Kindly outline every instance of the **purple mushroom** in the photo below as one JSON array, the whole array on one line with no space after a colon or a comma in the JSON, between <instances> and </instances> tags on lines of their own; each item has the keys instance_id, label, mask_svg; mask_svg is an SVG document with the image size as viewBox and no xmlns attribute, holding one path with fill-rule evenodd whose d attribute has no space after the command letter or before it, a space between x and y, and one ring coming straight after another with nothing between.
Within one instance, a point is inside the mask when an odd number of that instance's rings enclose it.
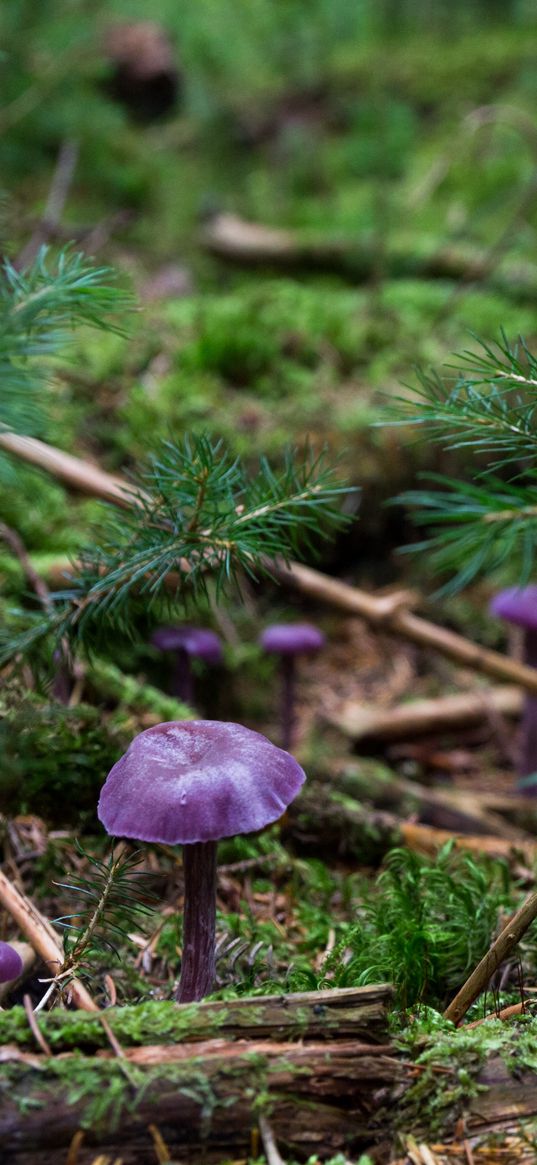
<instances>
[{"instance_id":1,"label":"purple mushroom","mask_svg":"<svg viewBox=\"0 0 537 1165\"><path fill-rule=\"evenodd\" d=\"M0 983L5 983L15 979L21 975L23 968L23 962L21 957L14 947L5 942L0 941Z\"/></svg>"},{"instance_id":2,"label":"purple mushroom","mask_svg":"<svg viewBox=\"0 0 537 1165\"><path fill-rule=\"evenodd\" d=\"M296 656L302 654L314 654L324 646L325 640L324 634L314 626L307 623L279 624L268 626L260 636L260 643L266 652L280 656L280 668L282 680L281 705L282 747L288 751L292 745L295 714L296 684Z\"/></svg>"},{"instance_id":3,"label":"purple mushroom","mask_svg":"<svg viewBox=\"0 0 537 1165\"><path fill-rule=\"evenodd\" d=\"M524 660L529 666L537 668L537 585L530 585L523 588L512 587L499 592L491 602L490 609L492 613L524 629ZM533 782L523 780L537 773L537 697L527 692L525 701L521 725L520 748L517 789L537 797L537 785Z\"/></svg>"},{"instance_id":4,"label":"purple mushroom","mask_svg":"<svg viewBox=\"0 0 537 1165\"><path fill-rule=\"evenodd\" d=\"M160 650L175 653L175 666L172 690L174 695L190 705L193 701L193 682L191 660L197 658L210 665L215 665L222 661L222 650L220 638L212 630L186 626L164 626L156 630L151 637L151 643Z\"/></svg>"},{"instance_id":5,"label":"purple mushroom","mask_svg":"<svg viewBox=\"0 0 537 1165\"><path fill-rule=\"evenodd\" d=\"M216 860L218 839L256 831L277 820L297 794L306 776L294 758L268 741L265 737L239 724L202 720L160 723L136 736L124 756L114 765L102 789L97 816L110 835L183 846L184 896L183 950L180 980L175 999L181 1003L202 999L212 988L215 970Z\"/></svg>"}]
</instances>

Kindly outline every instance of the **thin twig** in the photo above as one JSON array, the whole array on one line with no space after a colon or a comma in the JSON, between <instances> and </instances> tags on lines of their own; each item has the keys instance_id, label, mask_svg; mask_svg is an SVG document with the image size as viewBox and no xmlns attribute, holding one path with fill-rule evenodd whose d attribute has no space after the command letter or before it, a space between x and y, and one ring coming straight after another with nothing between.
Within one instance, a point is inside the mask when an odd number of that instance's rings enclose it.
<instances>
[{"instance_id":1,"label":"thin twig","mask_svg":"<svg viewBox=\"0 0 537 1165\"><path fill-rule=\"evenodd\" d=\"M39 1028L34 1012L32 1002L30 995L26 994L23 997L23 1003L28 1023L36 1041L43 1053L48 1057L52 1056L52 1051L45 1038Z\"/></svg>"},{"instance_id":2,"label":"thin twig","mask_svg":"<svg viewBox=\"0 0 537 1165\"><path fill-rule=\"evenodd\" d=\"M503 930L445 1011L444 1017L458 1025L471 1005L486 987L492 975L519 942L537 916L537 892L533 892L528 897Z\"/></svg>"},{"instance_id":3,"label":"thin twig","mask_svg":"<svg viewBox=\"0 0 537 1165\"><path fill-rule=\"evenodd\" d=\"M287 1165L278 1150L271 1126L266 1117L262 1114L259 1118L258 1122L266 1158L268 1165Z\"/></svg>"},{"instance_id":4,"label":"thin twig","mask_svg":"<svg viewBox=\"0 0 537 1165\"><path fill-rule=\"evenodd\" d=\"M35 570L30 560L23 542L17 532L4 523L0 521L0 537L9 547L21 565L25 578L34 591L46 613L50 613L52 605L48 588L43 580Z\"/></svg>"},{"instance_id":5,"label":"thin twig","mask_svg":"<svg viewBox=\"0 0 537 1165\"><path fill-rule=\"evenodd\" d=\"M65 1165L78 1165L78 1155L86 1134L84 1130L80 1129L73 1135L69 1148Z\"/></svg>"},{"instance_id":6,"label":"thin twig","mask_svg":"<svg viewBox=\"0 0 537 1165\"><path fill-rule=\"evenodd\" d=\"M19 255L15 265L18 270L22 270L31 265L35 258L41 246L49 241L54 234L60 222L73 179L79 155L79 147L77 141L66 140L61 144L48 195L42 216L31 237Z\"/></svg>"}]
</instances>

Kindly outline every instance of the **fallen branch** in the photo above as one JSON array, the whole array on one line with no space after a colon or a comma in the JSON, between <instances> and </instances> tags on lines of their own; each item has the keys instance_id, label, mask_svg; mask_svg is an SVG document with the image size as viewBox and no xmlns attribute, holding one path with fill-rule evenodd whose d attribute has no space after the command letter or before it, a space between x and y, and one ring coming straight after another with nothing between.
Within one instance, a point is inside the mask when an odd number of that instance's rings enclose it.
<instances>
[{"instance_id":1,"label":"fallen branch","mask_svg":"<svg viewBox=\"0 0 537 1165\"><path fill-rule=\"evenodd\" d=\"M434 857L447 842L451 842L455 849L510 860L520 857L530 867L537 857L537 842L521 833L515 837L493 836L482 833L463 833L460 820L458 829L445 829L412 821L402 821L392 813L374 810L321 782L311 782L288 808L283 828L285 834L300 853L352 858L364 866L374 866L380 864L389 848L404 846L425 856Z\"/></svg>"},{"instance_id":2,"label":"fallen branch","mask_svg":"<svg viewBox=\"0 0 537 1165\"><path fill-rule=\"evenodd\" d=\"M375 278L378 268L378 244L363 240L356 242L343 239L314 240L301 237L293 231L269 227L259 223L250 222L230 213L219 213L206 223L201 234L201 244L215 258L244 267L268 267L279 270L306 270L332 272L353 283L365 283ZM468 246L460 247L451 244L420 254L400 249L388 250L382 257L386 276L391 279L408 278L461 281L484 282L521 301L534 301L537 297L537 267L527 263L505 264L501 271L492 270L490 254Z\"/></svg>"},{"instance_id":3,"label":"fallen branch","mask_svg":"<svg viewBox=\"0 0 537 1165\"><path fill-rule=\"evenodd\" d=\"M389 597L376 597L301 564L285 564L278 562L273 564L273 573L280 582L297 590L311 598L365 619L374 626L402 636L424 647L430 647L459 663L501 680L516 683L532 693L537 693L537 670L474 643L461 635L431 623L415 615L403 606L395 602L390 608Z\"/></svg>"},{"instance_id":4,"label":"fallen branch","mask_svg":"<svg viewBox=\"0 0 537 1165\"><path fill-rule=\"evenodd\" d=\"M333 774L330 778L332 792L342 793L358 802L383 810L395 811L399 818L411 817L426 825L462 833L496 835L516 843L532 843L532 833L537 832L537 811L534 798L497 798L454 786L429 787L393 774L376 772L373 782L368 767L357 762L356 766L347 765L343 772ZM511 811L513 799L517 804L519 824L513 824L502 815Z\"/></svg>"},{"instance_id":5,"label":"fallen branch","mask_svg":"<svg viewBox=\"0 0 537 1165\"><path fill-rule=\"evenodd\" d=\"M394 989L389 983L368 986L262 996L179 1006L173 1002L161 1002L153 1008L151 1004L138 1014L135 1008L107 1008L107 1024L115 1039L124 1047L134 1043L151 1043L155 1037L155 1022L164 1039L174 1046L187 1038L189 1043L219 1038L219 1042L247 1039L289 1041L296 1039L316 1042L353 1039L362 1043L382 1045L387 1042L388 1009L394 998ZM102 1013L80 1015L73 1026L71 1014L55 1009L40 1018L55 1054L74 1050L82 1044L89 1054L106 1049L110 1042L102 1025ZM16 1042L22 1048L32 1046L27 1032L17 1022L14 1011L0 1016L0 1043Z\"/></svg>"},{"instance_id":6,"label":"fallen branch","mask_svg":"<svg viewBox=\"0 0 537 1165\"><path fill-rule=\"evenodd\" d=\"M452 659L498 679L517 684L537 695L537 670L478 645L460 635L415 616L402 605L400 596L374 596L300 564L275 562L271 566L272 573L282 582L317 600L366 619L374 626L402 636L423 646L432 648ZM141 493L123 479L109 474L97 467L35 439L11 433L0 433L0 447L45 470L74 488L125 508L132 506L132 495ZM170 576L170 583L175 588L175 579Z\"/></svg>"},{"instance_id":7,"label":"fallen branch","mask_svg":"<svg viewBox=\"0 0 537 1165\"><path fill-rule=\"evenodd\" d=\"M528 896L523 904L503 930L452 1001L444 1013L444 1017L458 1025L471 1005L486 988L490 978L508 956L521 939L537 916L537 891Z\"/></svg>"},{"instance_id":8,"label":"fallen branch","mask_svg":"<svg viewBox=\"0 0 537 1165\"><path fill-rule=\"evenodd\" d=\"M481 692L475 691L431 699L417 700L388 708L384 708L355 701L348 701L324 717L331 724L355 741L370 738L389 740L402 740L412 736L429 733L433 734L451 729L471 726L486 720L492 710L511 717L518 717L522 710L522 695L516 687L505 687Z\"/></svg>"}]
</instances>

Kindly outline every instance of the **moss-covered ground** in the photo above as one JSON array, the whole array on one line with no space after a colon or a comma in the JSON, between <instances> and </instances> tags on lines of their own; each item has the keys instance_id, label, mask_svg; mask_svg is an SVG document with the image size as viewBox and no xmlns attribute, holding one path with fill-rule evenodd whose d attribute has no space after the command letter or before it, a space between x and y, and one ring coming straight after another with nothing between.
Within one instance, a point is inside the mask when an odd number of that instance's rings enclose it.
<instances>
[{"instance_id":1,"label":"moss-covered ground","mask_svg":"<svg viewBox=\"0 0 537 1165\"><path fill-rule=\"evenodd\" d=\"M127 336L77 330L51 370L47 440L112 472L131 475L161 441L209 431L254 470L260 455L279 463L287 446L326 448L347 482L361 491L346 503L357 519L320 554L320 568L370 589L404 585L432 590L424 561L396 553L414 534L406 511L389 503L422 472L469 473L466 450L446 453L390 422L416 382L415 367L453 364L453 353L505 335L537 343L535 279L537 28L532 6L320 0L199 0L191 5L159 0L150 13L166 29L181 76L177 106L159 119L139 120L109 96L108 29L113 21L146 19L148 6L136 0L91 4L54 0L45 7L15 0L0 12L5 83L0 120L4 251L15 260L42 217L61 144L76 142L77 160L61 218L50 235L52 251L71 237L117 271L120 284L134 288L139 308L127 321ZM397 987L392 1039L420 1068L401 1108L398 1135L441 1136L475 1091L478 1069L496 1053L512 1071L536 1071L533 1015L456 1032L440 1014L535 879L528 862L494 862L444 849L435 860L397 849L373 870L366 848L327 860L302 849L285 823L258 836L225 841L219 855L217 999L389 981ZM361 699L383 706L413 697L476 690L471 672L275 586L246 583L240 595L209 595L186 614L222 635L225 659L215 671L196 666L196 716L240 721L279 740L278 672L257 643L261 627L282 619L315 620L327 634L327 650L300 673L297 752L308 773L352 801L346 776L355 765L372 789L361 808L374 812L376 785L394 772L420 782L488 792L512 789L514 744L512 728L492 717L487 730L355 750L326 724L335 703ZM0 853L4 868L52 919L70 915L70 946L84 930L83 893L108 853L94 813L101 783L136 731L192 712L173 696L172 665L149 642L152 621L141 615L129 636L116 632L80 663L69 708L55 701L47 649L0 676ZM127 937L110 940L106 913L78 968L101 1007L115 1002L113 1030L121 1042L164 1042L177 1036L172 995L181 960L182 870L179 850L151 845L139 854L140 892L149 914L122 919ZM18 533L34 567L53 592L68 562L90 539L103 507L41 472L1 455L0 522ZM246 268L209 255L203 233L219 212L291 232L302 252L334 243L349 259L327 271L314 262ZM486 613L492 587L511 580L508 565L500 575L447 602L429 598L428 614L489 646L506 649L506 635ZM532 930L467 1018L478 1018L536 989L537 950ZM2 540L0 547L0 620L11 631L36 604L20 561ZM67 1050L107 1045L100 1022L55 1008L41 1020L52 1051ZM21 995L40 1000L44 970L35 963L23 987L1 997L0 1043L33 1048ZM464 278L430 278L419 268L422 257L455 252L473 256ZM110 1062L107 1104L118 1107L131 1082ZM0 940L22 938L6 911L0 914ZM366 279L357 272L357 254L374 256ZM58 1060L75 1093L87 1086Z\"/></svg>"}]
</instances>

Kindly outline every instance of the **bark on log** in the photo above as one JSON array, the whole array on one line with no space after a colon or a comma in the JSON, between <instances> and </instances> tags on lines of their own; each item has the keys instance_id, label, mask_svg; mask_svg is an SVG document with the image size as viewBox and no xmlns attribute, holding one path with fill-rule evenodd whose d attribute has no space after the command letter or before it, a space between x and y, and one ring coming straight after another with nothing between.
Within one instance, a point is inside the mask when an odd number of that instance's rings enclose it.
<instances>
[{"instance_id":1,"label":"bark on log","mask_svg":"<svg viewBox=\"0 0 537 1165\"><path fill-rule=\"evenodd\" d=\"M65 1165L68 1147L81 1125L87 1131L76 1165L93 1163L96 1151L121 1155L123 1165L154 1165L153 1143L147 1128L156 1124L175 1161L200 1157L221 1161L227 1154L246 1155L250 1150L250 1130L256 1126L260 1112L267 1112L278 1143L299 1155L352 1151L376 1139L375 1115L386 1090L405 1080L409 1070L398 1061L390 1045L363 1041L363 1036L386 1040L386 1005L394 993L389 985L186 1006L169 1005L169 1044L128 1047L128 1015L135 1007L105 1012L116 1053L107 1045L106 1030L95 1016L53 1013L39 1017L40 1028L54 1050L61 1046L62 1024L84 1051L69 1051L48 1057L23 1050L31 1037L17 1021L18 1011L0 1016L0 1030L18 1038L0 1048L0 1143L11 1165ZM151 1005L145 1015L146 1034L151 1031ZM202 1038L217 1029L220 1038ZM162 1019L162 1005L154 1005Z\"/></svg>"},{"instance_id":2,"label":"bark on log","mask_svg":"<svg viewBox=\"0 0 537 1165\"><path fill-rule=\"evenodd\" d=\"M187 1037L189 1043L215 1037L226 1040L241 1039L276 1039L281 1042L296 1039L316 1041L353 1038L362 1042L381 1044L387 1042L387 1010L395 992L390 984L382 983L369 986L255 997L221 1002L207 1002L180 1006L171 1002L106 1009L107 1026L122 1045L154 1042L156 1029L162 1041L175 1045ZM57 1010L39 1015L39 1022L47 1041L56 1054L80 1047L89 1052L108 1048L109 1042L101 1021L102 1015L63 1012ZM20 1048L32 1049L35 1045L32 1034L25 1021L21 1022L22 1008L16 1008L0 1015L0 1044L16 1043Z\"/></svg>"},{"instance_id":3,"label":"bark on log","mask_svg":"<svg viewBox=\"0 0 537 1165\"><path fill-rule=\"evenodd\" d=\"M315 1153L354 1152L375 1140L375 1114L381 1097L408 1073L387 1048L377 1049L351 1041L311 1044L255 1042L243 1044L214 1041L176 1047L147 1047L127 1050L119 1060L110 1053L83 1059L75 1053L62 1057L59 1065L51 1058L33 1056L31 1064L15 1059L10 1062L10 1089L0 1108L0 1142L9 1165L64 1165L71 1139L82 1125L86 1130L84 1146L76 1165L90 1165L96 1152L120 1154L123 1165L154 1165L154 1152L147 1125L156 1124L174 1160L203 1156L218 1160L250 1153L250 1132L256 1125L259 1111L268 1111L275 1136L282 1149L305 1156ZM84 1069L86 1096L74 1101L68 1078L72 1070L71 1089L84 1090Z\"/></svg>"}]
</instances>

